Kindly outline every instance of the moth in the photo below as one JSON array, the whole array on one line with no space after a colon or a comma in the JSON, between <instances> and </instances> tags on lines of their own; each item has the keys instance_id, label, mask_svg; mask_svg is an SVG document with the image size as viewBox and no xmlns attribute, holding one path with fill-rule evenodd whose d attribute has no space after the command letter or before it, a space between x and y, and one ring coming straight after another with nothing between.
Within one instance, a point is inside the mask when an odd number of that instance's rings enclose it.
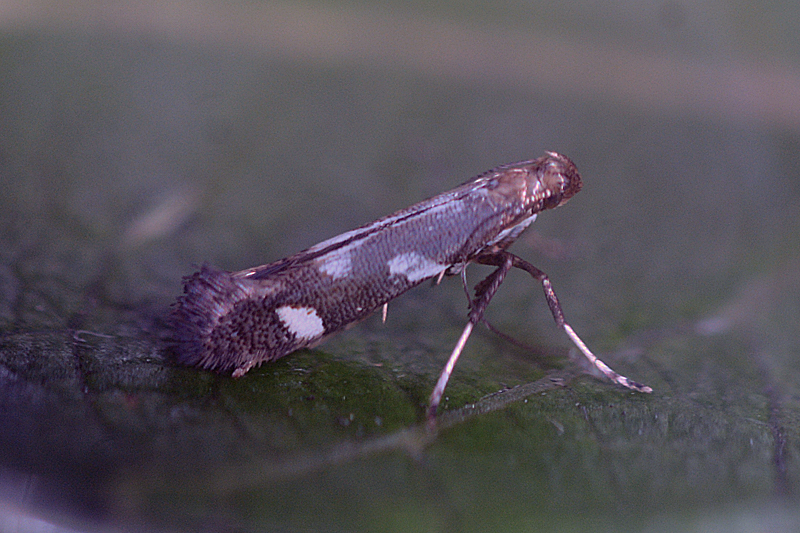
<instances>
[{"instance_id":1,"label":"moth","mask_svg":"<svg viewBox=\"0 0 800 533\"><path fill-rule=\"evenodd\" d=\"M563 205L582 188L581 178L571 159L550 151L541 158L497 167L478 176L456 188L348 232L338 235L282 260L233 273L203 266L200 271L184 278L183 294L174 305L172 317L177 338L177 357L183 363L239 377L264 362L273 361L299 349L312 346L383 307L394 298L426 280L461 275L466 288L465 268L471 263L495 266L495 270L477 285L469 306L468 320L430 396L428 414L434 417L449 377L475 325L484 320L485 310L511 268L523 269L542 285L547 303L556 322L594 367L614 383L643 393L653 389L618 374L595 356L568 323L546 273L506 250L536 218L540 212Z\"/></svg>"}]
</instances>

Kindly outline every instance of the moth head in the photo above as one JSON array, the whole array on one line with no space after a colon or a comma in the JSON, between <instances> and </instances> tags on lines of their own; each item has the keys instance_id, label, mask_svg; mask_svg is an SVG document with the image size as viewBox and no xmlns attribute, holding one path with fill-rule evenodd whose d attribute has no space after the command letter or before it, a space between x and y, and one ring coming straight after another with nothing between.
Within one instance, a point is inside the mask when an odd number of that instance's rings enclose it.
<instances>
[{"instance_id":1,"label":"moth head","mask_svg":"<svg viewBox=\"0 0 800 533\"><path fill-rule=\"evenodd\" d=\"M574 163L566 156L553 152L546 152L546 155L536 160L537 164L532 175L533 180L530 184L529 190L533 199L541 202L541 209L546 209L558 207L564 204L582 188L581 178Z\"/></svg>"}]
</instances>

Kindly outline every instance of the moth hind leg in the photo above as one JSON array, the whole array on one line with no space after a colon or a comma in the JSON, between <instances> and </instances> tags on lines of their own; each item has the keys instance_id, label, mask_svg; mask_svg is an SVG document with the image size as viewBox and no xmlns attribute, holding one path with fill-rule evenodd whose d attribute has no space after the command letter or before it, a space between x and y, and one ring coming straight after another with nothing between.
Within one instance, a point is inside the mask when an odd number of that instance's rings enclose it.
<instances>
[{"instance_id":1,"label":"moth hind leg","mask_svg":"<svg viewBox=\"0 0 800 533\"><path fill-rule=\"evenodd\" d=\"M249 360L241 364L232 371L232 377L237 379L242 377L250 370L256 366L258 366L259 362L254 360Z\"/></svg>"},{"instance_id":2,"label":"moth hind leg","mask_svg":"<svg viewBox=\"0 0 800 533\"><path fill-rule=\"evenodd\" d=\"M510 258L497 266L499 267L476 286L476 295L470 301L469 321L465 327L448 360L440 375L436 385L430 396L428 411L428 418L433 420L450 376L475 325L482 321L486 308L508 272L513 266L513 262Z\"/></svg>"}]
</instances>

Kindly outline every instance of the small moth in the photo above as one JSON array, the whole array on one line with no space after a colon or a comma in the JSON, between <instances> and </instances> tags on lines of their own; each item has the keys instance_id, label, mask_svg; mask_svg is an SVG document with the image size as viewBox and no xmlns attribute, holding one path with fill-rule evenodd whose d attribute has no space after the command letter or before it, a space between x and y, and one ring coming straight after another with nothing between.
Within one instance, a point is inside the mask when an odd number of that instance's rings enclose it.
<instances>
[{"instance_id":1,"label":"small moth","mask_svg":"<svg viewBox=\"0 0 800 533\"><path fill-rule=\"evenodd\" d=\"M495 266L495 270L475 287L475 297L470 300L469 319L431 395L428 414L434 416L451 373L475 325L484 320L484 312L509 270L519 267L541 283L554 320L595 367L616 384L641 392L652 392L651 388L621 376L596 357L568 324L546 273L506 250L543 210L561 206L581 189L582 182L574 163L563 155L551 152L537 159L501 166L482 174L453 189L354 230L338 235L280 261L236 272L219 271L206 266L184 280L184 293L173 307L178 359L184 363L239 377L264 362L275 360L301 348L312 346L383 307L384 317L387 302L428 279L460 275L466 285L465 267L471 263Z\"/></svg>"}]
</instances>

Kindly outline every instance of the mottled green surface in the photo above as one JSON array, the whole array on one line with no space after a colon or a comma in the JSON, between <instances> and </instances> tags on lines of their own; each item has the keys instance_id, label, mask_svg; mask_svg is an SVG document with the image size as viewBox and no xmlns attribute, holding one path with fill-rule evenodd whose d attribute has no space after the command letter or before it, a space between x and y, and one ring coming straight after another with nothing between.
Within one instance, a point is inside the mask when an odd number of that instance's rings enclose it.
<instances>
[{"instance_id":1,"label":"mottled green surface","mask_svg":"<svg viewBox=\"0 0 800 533\"><path fill-rule=\"evenodd\" d=\"M235 45L236 30L228 29L225 44L154 34L146 27L112 31L114 18L90 23L3 26L0 47L0 515L23 532L39 519L80 530L251 531L683 531L784 531L800 529L800 327L800 125L761 117L632 105L599 89L532 88L513 80L438 75L410 64L286 56L250 43ZM391 304L385 326L377 315L313 350L300 352L236 380L178 366L171 359L164 316L180 289L180 279L204 261L232 270L269 262L448 188L494 165L539 156L546 149L573 157L584 177L585 189L561 210L545 213L512 249L549 273L574 329L614 368L655 388L652 396L632 393L585 374L586 367L553 324L539 287L523 274L511 274L488 311L494 324L533 347L524 351L481 329L472 337L451 381L437 427L425 425L424 407L439 371L465 322L466 302L458 280L418 288ZM627 19L609 11L607 25L584 34L580 16L556 10L552 24L565 25L563 35L629 46L642 33L641 49L659 48L711 58L724 35L738 36L726 59L762 54L790 60L799 49L774 49L772 40L747 39L735 17L702 37L700 14L672 6ZM523 32L531 12L514 9L485 18ZM481 10L457 15L443 6L426 14L457 25L481 19ZM365 6L348 4L343 14L357 20ZM490 270L475 268L471 283Z\"/></svg>"}]
</instances>

